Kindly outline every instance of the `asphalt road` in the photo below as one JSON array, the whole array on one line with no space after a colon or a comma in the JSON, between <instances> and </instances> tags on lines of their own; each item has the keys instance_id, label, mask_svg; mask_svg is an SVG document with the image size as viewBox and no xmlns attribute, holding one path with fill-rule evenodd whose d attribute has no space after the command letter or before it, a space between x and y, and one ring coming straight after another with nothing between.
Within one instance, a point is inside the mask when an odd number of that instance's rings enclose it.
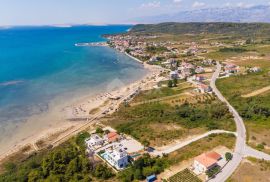
<instances>
[{"instance_id":1,"label":"asphalt road","mask_svg":"<svg viewBox=\"0 0 270 182\"><path fill-rule=\"evenodd\" d=\"M234 118L236 124L237 130L237 137L235 150L234 152L232 161L230 161L214 179L209 180L209 181L214 182L221 182L225 181L230 177L240 164L243 158L249 156L254 157L258 159L261 159L270 160L270 155L264 153L256 150L246 145L246 129L243 120L238 113L224 97L217 88L215 84L221 70L221 66L220 63L217 63L217 68L211 79L210 86L212 87L213 91L221 101L225 103L228 107Z\"/></svg>"},{"instance_id":2,"label":"asphalt road","mask_svg":"<svg viewBox=\"0 0 270 182\"><path fill-rule=\"evenodd\" d=\"M233 114L237 129L237 137L235 150L234 152L232 161L230 161L214 179L213 179L209 181L216 182L221 182L225 181L230 177L240 164L242 160L245 155L246 141L246 131L245 126L243 120L239 115L238 113L230 104L224 97L217 88L215 84L216 80L219 76L220 70L221 72L221 67L220 63L217 63L217 68L211 80L210 85L212 87L213 91L219 99L227 105L231 113Z\"/></svg>"},{"instance_id":3,"label":"asphalt road","mask_svg":"<svg viewBox=\"0 0 270 182\"><path fill-rule=\"evenodd\" d=\"M180 149L190 144L206 137L212 134L220 134L227 133L236 135L236 133L228 131L220 130L213 130L208 132L204 134L203 134L191 139L184 141L178 143L171 146L169 146L162 150L156 150L151 153L151 155L158 156L162 156L164 154L168 154L175 151Z\"/></svg>"}]
</instances>

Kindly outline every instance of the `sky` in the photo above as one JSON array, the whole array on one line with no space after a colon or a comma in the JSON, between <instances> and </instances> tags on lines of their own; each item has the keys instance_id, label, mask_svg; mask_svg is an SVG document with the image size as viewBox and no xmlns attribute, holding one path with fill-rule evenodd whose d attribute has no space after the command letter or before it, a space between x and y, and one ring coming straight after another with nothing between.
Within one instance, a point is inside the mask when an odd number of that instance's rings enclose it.
<instances>
[{"instance_id":1,"label":"sky","mask_svg":"<svg viewBox=\"0 0 270 182\"><path fill-rule=\"evenodd\" d=\"M243 8L258 5L270 5L270 0L0 0L0 26L29 25L49 25L72 24L111 24L134 23L134 19L137 17L151 16L163 14L171 14L182 11L215 7L241 7Z\"/></svg>"}]
</instances>

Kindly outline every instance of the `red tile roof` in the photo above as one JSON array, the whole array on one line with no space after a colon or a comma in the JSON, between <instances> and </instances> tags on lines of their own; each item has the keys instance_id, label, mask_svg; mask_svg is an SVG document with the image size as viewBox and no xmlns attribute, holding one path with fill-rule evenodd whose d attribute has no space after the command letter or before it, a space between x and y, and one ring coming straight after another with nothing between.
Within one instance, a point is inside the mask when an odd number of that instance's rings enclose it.
<instances>
[{"instance_id":1,"label":"red tile roof","mask_svg":"<svg viewBox=\"0 0 270 182\"><path fill-rule=\"evenodd\" d=\"M207 168L211 167L212 166L217 163L220 158L221 160L221 155L215 152L209 152L207 153L201 154L201 155L196 157L195 160L202 164L203 165Z\"/></svg>"},{"instance_id":2,"label":"red tile roof","mask_svg":"<svg viewBox=\"0 0 270 182\"><path fill-rule=\"evenodd\" d=\"M119 137L119 135L115 132L111 132L107 134L107 137L109 142L113 142L117 140Z\"/></svg>"}]
</instances>

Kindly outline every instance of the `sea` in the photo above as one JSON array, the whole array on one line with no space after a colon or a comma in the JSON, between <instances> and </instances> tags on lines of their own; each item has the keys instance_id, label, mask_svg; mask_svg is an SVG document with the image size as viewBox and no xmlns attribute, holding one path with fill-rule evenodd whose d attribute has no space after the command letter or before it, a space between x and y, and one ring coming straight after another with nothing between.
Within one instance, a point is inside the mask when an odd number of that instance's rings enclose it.
<instances>
[{"instance_id":1,"label":"sea","mask_svg":"<svg viewBox=\"0 0 270 182\"><path fill-rule=\"evenodd\" d=\"M142 78L147 73L142 65L127 56L108 47L76 47L75 43L96 42L107 41L102 35L126 32L131 26L115 26L89 26L55 27L50 26L38 27L26 27L0 28L0 146L7 143L16 134L16 130L32 116L36 116L47 112L52 107L55 100L74 101L78 97L89 94L97 94L101 92L110 92L115 84L124 85ZM38 129L43 130L42 126Z\"/></svg>"}]
</instances>

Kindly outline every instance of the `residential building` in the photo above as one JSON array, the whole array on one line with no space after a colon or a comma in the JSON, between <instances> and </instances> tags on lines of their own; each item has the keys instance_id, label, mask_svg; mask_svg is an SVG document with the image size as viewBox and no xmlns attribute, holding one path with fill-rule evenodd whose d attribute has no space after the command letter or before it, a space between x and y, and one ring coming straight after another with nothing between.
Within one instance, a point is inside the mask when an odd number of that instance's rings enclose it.
<instances>
[{"instance_id":1,"label":"residential building","mask_svg":"<svg viewBox=\"0 0 270 182\"><path fill-rule=\"evenodd\" d=\"M202 75L194 75L193 78L195 81L201 82L205 80L205 77Z\"/></svg>"},{"instance_id":2,"label":"residential building","mask_svg":"<svg viewBox=\"0 0 270 182\"><path fill-rule=\"evenodd\" d=\"M178 71L171 71L170 74L170 78L173 79L178 79L179 77Z\"/></svg>"},{"instance_id":3,"label":"residential building","mask_svg":"<svg viewBox=\"0 0 270 182\"><path fill-rule=\"evenodd\" d=\"M117 169L119 170L123 169L127 166L129 162L128 161L128 154L125 149L123 149L120 145L116 145L111 148L106 149L105 153L103 154L102 155L102 156L106 161Z\"/></svg>"},{"instance_id":4,"label":"residential building","mask_svg":"<svg viewBox=\"0 0 270 182\"><path fill-rule=\"evenodd\" d=\"M118 141L120 139L120 135L118 133L114 132L111 132L109 133L105 136L106 140L110 143Z\"/></svg>"},{"instance_id":5,"label":"residential building","mask_svg":"<svg viewBox=\"0 0 270 182\"><path fill-rule=\"evenodd\" d=\"M91 137L85 140L86 143L88 148L90 148L101 145L104 143L104 139L98 135L96 134L92 134Z\"/></svg>"},{"instance_id":6,"label":"residential building","mask_svg":"<svg viewBox=\"0 0 270 182\"><path fill-rule=\"evenodd\" d=\"M200 74L200 73L204 73L205 71L203 67L200 66L195 69L195 73Z\"/></svg>"},{"instance_id":7,"label":"residential building","mask_svg":"<svg viewBox=\"0 0 270 182\"><path fill-rule=\"evenodd\" d=\"M201 93L207 93L212 92L212 88L209 86L205 84L202 83L198 85L198 88Z\"/></svg>"},{"instance_id":8,"label":"residential building","mask_svg":"<svg viewBox=\"0 0 270 182\"><path fill-rule=\"evenodd\" d=\"M229 74L233 74L239 72L239 66L238 66L234 64L227 64L224 69L225 69L225 73Z\"/></svg>"},{"instance_id":9,"label":"residential building","mask_svg":"<svg viewBox=\"0 0 270 182\"><path fill-rule=\"evenodd\" d=\"M256 73L258 72L261 72L263 70L259 67L254 67L252 68L251 68L247 71Z\"/></svg>"},{"instance_id":10,"label":"residential building","mask_svg":"<svg viewBox=\"0 0 270 182\"><path fill-rule=\"evenodd\" d=\"M221 155L215 152L207 152L209 153L204 153L196 157L195 157L193 165L195 173L200 174L205 172L209 170L218 165L218 161L222 159Z\"/></svg>"}]
</instances>

